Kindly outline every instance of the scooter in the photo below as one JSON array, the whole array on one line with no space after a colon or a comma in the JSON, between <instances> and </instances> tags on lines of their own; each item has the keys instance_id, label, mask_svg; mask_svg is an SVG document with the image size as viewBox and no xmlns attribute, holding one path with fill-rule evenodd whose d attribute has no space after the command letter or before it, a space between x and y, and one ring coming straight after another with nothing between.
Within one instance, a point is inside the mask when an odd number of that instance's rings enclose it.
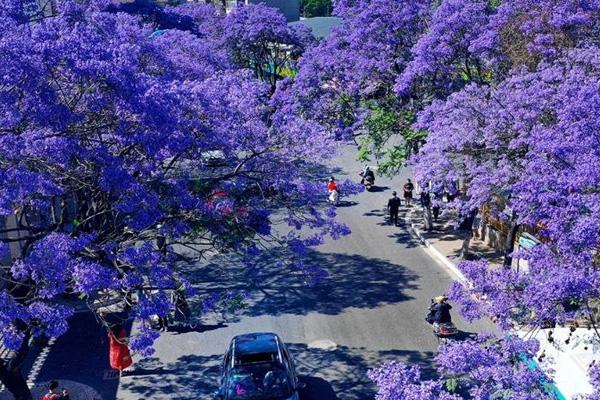
<instances>
[{"instance_id":1,"label":"scooter","mask_svg":"<svg viewBox=\"0 0 600 400\"><path fill-rule=\"evenodd\" d=\"M438 323L432 323L433 329L433 333L439 338L448 338L456 336L460 332L452 322Z\"/></svg>"},{"instance_id":2,"label":"scooter","mask_svg":"<svg viewBox=\"0 0 600 400\"><path fill-rule=\"evenodd\" d=\"M432 298L431 303L429 308L428 313L425 319L428 323L432 325L432 329L434 334L440 342L444 343L455 338L460 332L453 322L442 322L440 323L433 321L433 306L436 304Z\"/></svg>"}]
</instances>

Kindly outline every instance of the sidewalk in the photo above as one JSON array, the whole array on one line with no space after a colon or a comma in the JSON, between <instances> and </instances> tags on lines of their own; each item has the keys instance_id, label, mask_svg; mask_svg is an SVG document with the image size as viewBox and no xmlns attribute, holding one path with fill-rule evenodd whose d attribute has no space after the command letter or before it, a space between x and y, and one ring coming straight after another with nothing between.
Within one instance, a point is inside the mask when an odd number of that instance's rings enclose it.
<instances>
[{"instance_id":1,"label":"sidewalk","mask_svg":"<svg viewBox=\"0 0 600 400\"><path fill-rule=\"evenodd\" d=\"M119 382L118 375L111 370L109 365L107 336L105 330L99 326L91 313L77 313L69 320L70 328L68 332L55 341L51 341L47 346L40 350L31 352L22 373L28 374L28 382L32 390L34 400L40 399L46 391L47 383L52 380L57 380L61 388L65 388L69 391L71 400L115 400ZM0 393L0 400L12 400L13 396L4 391Z\"/></svg>"},{"instance_id":2,"label":"sidewalk","mask_svg":"<svg viewBox=\"0 0 600 400\"><path fill-rule=\"evenodd\" d=\"M600 363L600 342L588 329L580 328L571 333L568 327L559 327L552 329L537 330L533 335L529 332L522 331L516 333L523 337L534 338L540 340L540 353L546 357L554 360L555 382L556 386L565 399L572 399L576 394L591 393L592 389L587 373L588 367L593 359ZM448 269L455 279L467 283L466 279L457 266L462 259L462 249L468 233L459 230L446 218L440 217L439 221L433 223L433 230L426 231L424 225L422 206L414 206L405 214L407 225L421 241L432 257ZM475 237L470 241L468 257L472 259L488 259L492 265L501 265L503 255ZM553 331L554 340L547 341L549 331Z\"/></svg>"}]
</instances>

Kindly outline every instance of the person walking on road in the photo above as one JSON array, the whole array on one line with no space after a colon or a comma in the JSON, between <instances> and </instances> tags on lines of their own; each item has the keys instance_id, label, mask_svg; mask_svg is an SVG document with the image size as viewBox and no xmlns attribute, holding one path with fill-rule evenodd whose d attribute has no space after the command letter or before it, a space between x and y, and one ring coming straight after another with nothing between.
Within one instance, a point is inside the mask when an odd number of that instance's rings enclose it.
<instances>
[{"instance_id":1,"label":"person walking on road","mask_svg":"<svg viewBox=\"0 0 600 400\"><path fill-rule=\"evenodd\" d=\"M408 179L406 184L403 186L405 203L406 203L406 206L410 206L412 201L413 195L414 186L411 180L412 179Z\"/></svg>"},{"instance_id":2,"label":"person walking on road","mask_svg":"<svg viewBox=\"0 0 600 400\"><path fill-rule=\"evenodd\" d=\"M398 225L398 218L399 208L401 204L401 201L397 196L396 190L392 192L392 196L393 197L388 200L387 208L389 212L390 218L390 224Z\"/></svg>"},{"instance_id":3,"label":"person walking on road","mask_svg":"<svg viewBox=\"0 0 600 400\"><path fill-rule=\"evenodd\" d=\"M339 197L339 192L337 184L334 178L335 177L330 177L328 184L329 202L333 205L337 206L338 205Z\"/></svg>"},{"instance_id":4,"label":"person walking on road","mask_svg":"<svg viewBox=\"0 0 600 400\"><path fill-rule=\"evenodd\" d=\"M113 369L118 370L120 375L122 375L124 369L125 369L132 365L132 359L127 342L126 331L120 324L115 324L108 330L109 342L109 351L110 365Z\"/></svg>"}]
</instances>

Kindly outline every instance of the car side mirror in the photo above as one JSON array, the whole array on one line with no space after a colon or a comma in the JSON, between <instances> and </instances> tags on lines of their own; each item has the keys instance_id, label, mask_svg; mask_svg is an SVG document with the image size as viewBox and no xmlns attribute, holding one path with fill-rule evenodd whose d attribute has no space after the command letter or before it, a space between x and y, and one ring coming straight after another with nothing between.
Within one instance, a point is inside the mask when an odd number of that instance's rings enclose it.
<instances>
[{"instance_id":1,"label":"car side mirror","mask_svg":"<svg viewBox=\"0 0 600 400\"><path fill-rule=\"evenodd\" d=\"M298 382L296 385L296 390L304 390L307 386L305 382Z\"/></svg>"}]
</instances>

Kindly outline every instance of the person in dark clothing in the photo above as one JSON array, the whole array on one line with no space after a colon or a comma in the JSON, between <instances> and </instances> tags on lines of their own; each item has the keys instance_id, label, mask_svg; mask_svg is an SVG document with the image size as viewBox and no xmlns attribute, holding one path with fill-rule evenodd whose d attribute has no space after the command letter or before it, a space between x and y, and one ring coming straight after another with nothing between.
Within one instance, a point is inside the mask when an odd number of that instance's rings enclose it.
<instances>
[{"instance_id":1,"label":"person in dark clothing","mask_svg":"<svg viewBox=\"0 0 600 400\"><path fill-rule=\"evenodd\" d=\"M403 187L404 193L404 197L406 204L406 206L410 206L413 196L414 185L411 180L412 179L408 179L406 184Z\"/></svg>"},{"instance_id":2,"label":"person in dark clothing","mask_svg":"<svg viewBox=\"0 0 600 400\"><path fill-rule=\"evenodd\" d=\"M435 222L437 222L439 217L440 207L439 205L435 204L434 204L432 208L433 216Z\"/></svg>"},{"instance_id":3,"label":"person in dark clothing","mask_svg":"<svg viewBox=\"0 0 600 400\"><path fill-rule=\"evenodd\" d=\"M398 223L398 216L399 208L401 204L401 200L397 197L397 194L394 190L392 193L393 197L388 200L387 208L389 212L390 218L390 223L394 223L397 227Z\"/></svg>"},{"instance_id":4,"label":"person in dark clothing","mask_svg":"<svg viewBox=\"0 0 600 400\"><path fill-rule=\"evenodd\" d=\"M431 204L431 197L429 193L430 192L424 191L421 192L420 197L420 202L422 207L426 208L430 206Z\"/></svg>"},{"instance_id":5,"label":"person in dark clothing","mask_svg":"<svg viewBox=\"0 0 600 400\"><path fill-rule=\"evenodd\" d=\"M431 306L430 311L431 319L431 323L447 323L451 322L451 318L450 311L453 307L447 303L447 297L441 296L436 298L436 302Z\"/></svg>"}]
</instances>

